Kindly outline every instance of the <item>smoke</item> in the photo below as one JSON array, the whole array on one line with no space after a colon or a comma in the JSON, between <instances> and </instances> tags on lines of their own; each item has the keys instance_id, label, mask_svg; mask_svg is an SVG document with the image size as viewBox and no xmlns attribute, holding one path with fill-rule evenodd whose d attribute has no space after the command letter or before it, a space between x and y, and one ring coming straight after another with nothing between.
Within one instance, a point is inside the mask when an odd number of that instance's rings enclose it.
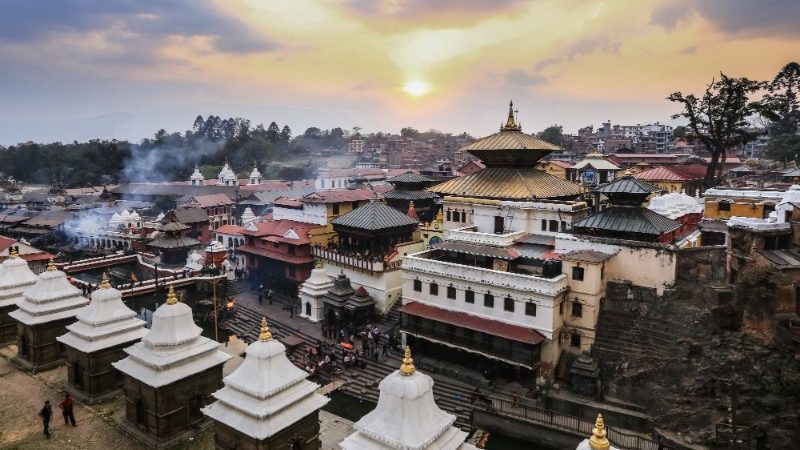
<instances>
[{"instance_id":1,"label":"smoke","mask_svg":"<svg viewBox=\"0 0 800 450\"><path fill-rule=\"evenodd\" d=\"M122 174L125 181L132 182L183 181L188 180L188 176L195 164L199 164L202 158L213 155L222 149L225 142L220 140L216 142L204 139L188 142L186 146L164 145L158 144L152 147L136 146L131 149L131 156L126 160Z\"/></svg>"}]
</instances>

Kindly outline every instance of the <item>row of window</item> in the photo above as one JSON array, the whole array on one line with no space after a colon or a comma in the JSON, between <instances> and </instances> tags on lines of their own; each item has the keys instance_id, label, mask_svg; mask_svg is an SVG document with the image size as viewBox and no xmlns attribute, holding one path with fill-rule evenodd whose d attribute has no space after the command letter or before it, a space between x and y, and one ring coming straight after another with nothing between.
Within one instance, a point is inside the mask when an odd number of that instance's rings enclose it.
<instances>
[{"instance_id":1,"label":"row of window","mask_svg":"<svg viewBox=\"0 0 800 450\"><path fill-rule=\"evenodd\" d=\"M446 219L449 223L450 221L454 222L465 223L467 222L467 211L463 211L447 209L446 212Z\"/></svg>"},{"instance_id":2,"label":"row of window","mask_svg":"<svg viewBox=\"0 0 800 450\"><path fill-rule=\"evenodd\" d=\"M503 310L510 312L515 312L516 301L509 296L503 299ZM490 292L483 295L483 303L485 307L494 308L495 298ZM528 301L525 305L525 314L529 316L536 316L536 304ZM464 299L466 303L475 304L475 291L468 289L464 291L465 295ZM456 288L449 285L446 289L446 295L448 299L456 299ZM429 283L429 291L430 295L439 296L439 285L435 283ZM413 289L418 292L422 292L422 282L418 279L413 281Z\"/></svg>"},{"instance_id":3,"label":"row of window","mask_svg":"<svg viewBox=\"0 0 800 450\"><path fill-rule=\"evenodd\" d=\"M564 221L551 220L541 219L541 230L544 231L556 232L561 231L567 231L567 223Z\"/></svg>"}]
</instances>

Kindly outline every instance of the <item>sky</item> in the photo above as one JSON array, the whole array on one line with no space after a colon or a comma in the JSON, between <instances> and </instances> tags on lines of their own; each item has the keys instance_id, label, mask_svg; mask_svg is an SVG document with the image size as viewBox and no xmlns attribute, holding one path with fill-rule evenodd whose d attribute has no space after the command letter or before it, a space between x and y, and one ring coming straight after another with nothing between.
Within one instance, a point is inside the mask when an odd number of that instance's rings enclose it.
<instances>
[{"instance_id":1,"label":"sky","mask_svg":"<svg viewBox=\"0 0 800 450\"><path fill-rule=\"evenodd\" d=\"M535 132L557 123L569 132L608 120L624 125L668 120L678 107L663 99L673 91L698 92L721 71L729 75L770 80L785 63L800 59L800 1L796 0L122 0L3 0L0 4L0 146L21 142L80 141L94 138L139 140L162 128L172 132L188 130L198 114L248 118L254 123L289 125L297 135L310 126L397 132L404 126L481 136L495 132L506 114L508 101L514 99L524 131Z\"/></svg>"}]
</instances>

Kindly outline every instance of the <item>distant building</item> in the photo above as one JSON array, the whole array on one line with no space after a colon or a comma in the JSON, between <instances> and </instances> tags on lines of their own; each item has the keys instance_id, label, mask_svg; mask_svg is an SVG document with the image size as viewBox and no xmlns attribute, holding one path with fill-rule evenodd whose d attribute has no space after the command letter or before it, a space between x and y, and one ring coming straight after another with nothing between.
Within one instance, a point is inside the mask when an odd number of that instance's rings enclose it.
<instances>
[{"instance_id":1,"label":"distant building","mask_svg":"<svg viewBox=\"0 0 800 450\"><path fill-rule=\"evenodd\" d=\"M660 166L636 174L635 178L651 184L669 193L682 192L692 195L704 189L703 184L707 169L706 165L698 164L677 164L679 165Z\"/></svg>"},{"instance_id":2,"label":"distant building","mask_svg":"<svg viewBox=\"0 0 800 450\"><path fill-rule=\"evenodd\" d=\"M220 171L217 178L217 184L223 186L238 186L239 182L235 173L230 167L227 161L226 161L223 167Z\"/></svg>"}]
</instances>

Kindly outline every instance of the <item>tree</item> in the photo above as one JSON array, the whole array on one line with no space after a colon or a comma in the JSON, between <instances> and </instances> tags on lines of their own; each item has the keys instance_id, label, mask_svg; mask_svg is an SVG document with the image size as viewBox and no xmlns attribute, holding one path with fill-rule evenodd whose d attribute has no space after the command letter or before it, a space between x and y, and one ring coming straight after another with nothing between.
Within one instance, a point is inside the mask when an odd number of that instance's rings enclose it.
<instances>
[{"instance_id":1,"label":"tree","mask_svg":"<svg viewBox=\"0 0 800 450\"><path fill-rule=\"evenodd\" d=\"M796 62L790 62L783 67L768 86L768 92L764 98L765 108L764 115L770 122L770 136L796 133L800 119L800 65Z\"/></svg>"},{"instance_id":2,"label":"tree","mask_svg":"<svg viewBox=\"0 0 800 450\"><path fill-rule=\"evenodd\" d=\"M679 125L674 128L672 134L673 139L681 139L681 140L686 138L688 131L687 127L683 126L684 125Z\"/></svg>"},{"instance_id":3,"label":"tree","mask_svg":"<svg viewBox=\"0 0 800 450\"><path fill-rule=\"evenodd\" d=\"M203 115L198 115L195 120L193 126L193 130L196 132L200 131L205 121L204 120L202 116Z\"/></svg>"},{"instance_id":4,"label":"tree","mask_svg":"<svg viewBox=\"0 0 800 450\"><path fill-rule=\"evenodd\" d=\"M310 127L305 131L304 135L306 138L313 139L319 139L322 135L320 128L316 127Z\"/></svg>"},{"instance_id":5,"label":"tree","mask_svg":"<svg viewBox=\"0 0 800 450\"><path fill-rule=\"evenodd\" d=\"M267 140L273 144L277 144L279 140L280 136L280 129L277 124L273 120L268 127L266 132L266 136Z\"/></svg>"},{"instance_id":6,"label":"tree","mask_svg":"<svg viewBox=\"0 0 800 450\"><path fill-rule=\"evenodd\" d=\"M563 138L563 130L562 126L558 125L553 125L538 133L538 137L546 141L555 145L561 146Z\"/></svg>"},{"instance_id":7,"label":"tree","mask_svg":"<svg viewBox=\"0 0 800 450\"><path fill-rule=\"evenodd\" d=\"M292 135L290 127L287 125L285 125L282 130L279 137L279 142L282 146L286 146L290 142Z\"/></svg>"},{"instance_id":8,"label":"tree","mask_svg":"<svg viewBox=\"0 0 800 450\"><path fill-rule=\"evenodd\" d=\"M419 131L412 127L405 127L400 130L400 136L405 139L411 139L415 138L420 134Z\"/></svg>"},{"instance_id":9,"label":"tree","mask_svg":"<svg viewBox=\"0 0 800 450\"><path fill-rule=\"evenodd\" d=\"M755 139L757 134L749 128L748 119L762 111L764 106L758 101L751 101L750 97L766 87L766 83L743 78L728 77L721 72L719 80L711 80L701 98L691 94L685 95L678 91L667 97L669 101L679 103L685 108L682 112L672 115L673 119L684 118L689 120L687 138L692 141L700 141L712 155L704 180L705 187L714 187L718 181L727 156L727 151Z\"/></svg>"},{"instance_id":10,"label":"tree","mask_svg":"<svg viewBox=\"0 0 800 450\"><path fill-rule=\"evenodd\" d=\"M794 134L781 134L770 139L766 153L767 157L776 161L781 161L785 167L789 161L800 161L800 135Z\"/></svg>"}]
</instances>

